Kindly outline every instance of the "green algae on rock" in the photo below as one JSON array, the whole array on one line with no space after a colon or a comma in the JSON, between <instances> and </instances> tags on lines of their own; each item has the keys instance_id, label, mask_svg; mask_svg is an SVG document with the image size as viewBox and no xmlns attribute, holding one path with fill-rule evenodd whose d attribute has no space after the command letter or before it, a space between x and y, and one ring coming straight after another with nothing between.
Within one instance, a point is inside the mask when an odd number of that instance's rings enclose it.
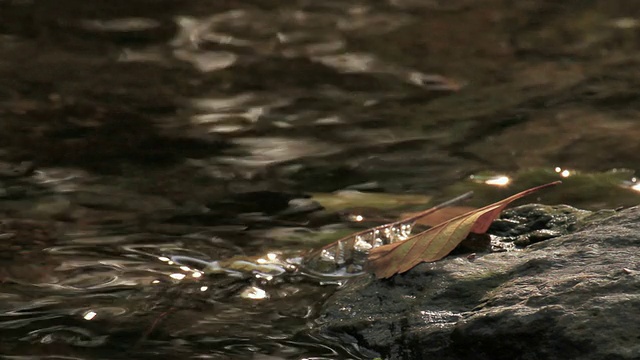
<instances>
[{"instance_id":1,"label":"green algae on rock","mask_svg":"<svg viewBox=\"0 0 640 360\"><path fill-rule=\"evenodd\" d=\"M593 210L633 206L640 203L640 192L632 189L630 185L634 175L634 171L621 169L604 172L583 172L574 170L543 168L533 168L506 175L493 172L483 172L473 175L467 179L446 187L438 198L434 199L436 202L468 191L474 191L474 196L469 203L477 206L495 201L516 191L520 191L538 184L562 179L563 185L561 189L551 189L539 194L537 202L550 203L563 203L589 210ZM491 180L500 179L505 184L493 184Z\"/></svg>"}]
</instances>

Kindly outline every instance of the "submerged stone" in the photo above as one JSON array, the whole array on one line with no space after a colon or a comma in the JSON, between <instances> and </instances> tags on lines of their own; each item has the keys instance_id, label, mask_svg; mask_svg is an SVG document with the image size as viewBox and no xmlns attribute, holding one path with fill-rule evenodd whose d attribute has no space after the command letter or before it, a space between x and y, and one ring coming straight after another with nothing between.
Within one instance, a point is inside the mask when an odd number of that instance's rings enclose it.
<instances>
[{"instance_id":1,"label":"submerged stone","mask_svg":"<svg viewBox=\"0 0 640 360\"><path fill-rule=\"evenodd\" d=\"M640 359L640 330L637 324L640 317L640 257L636 254L640 243L640 207L634 207L604 218L599 213L568 221L567 234L535 243L519 251L479 254L472 260L465 255L448 257L438 262L419 265L408 272L386 280L375 280L371 275L353 279L328 301L320 321L320 332L358 339L358 345L378 352L387 359ZM542 228L529 229L539 240L541 231L560 232L562 227L549 227L548 220ZM531 213L530 206L518 208L513 211ZM511 225L521 225L522 221L511 221Z\"/></svg>"}]
</instances>

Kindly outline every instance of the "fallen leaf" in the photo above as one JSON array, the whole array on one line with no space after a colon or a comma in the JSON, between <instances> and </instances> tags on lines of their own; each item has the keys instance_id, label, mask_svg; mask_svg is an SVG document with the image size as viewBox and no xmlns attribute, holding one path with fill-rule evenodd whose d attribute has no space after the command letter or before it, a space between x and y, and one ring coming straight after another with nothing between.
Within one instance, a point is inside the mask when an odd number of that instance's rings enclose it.
<instances>
[{"instance_id":1,"label":"fallen leaf","mask_svg":"<svg viewBox=\"0 0 640 360\"><path fill-rule=\"evenodd\" d=\"M415 222L427 216L453 204L466 199L472 195L471 191L444 203L402 219L398 221L378 226L346 236L323 247L313 251L305 257L305 263L311 267L318 267L320 263L325 263L329 262L338 267L354 264L356 258L360 258L363 253L366 259L366 254L370 249L380 246L405 240L409 237L414 226Z\"/></svg>"},{"instance_id":2,"label":"fallen leaf","mask_svg":"<svg viewBox=\"0 0 640 360\"><path fill-rule=\"evenodd\" d=\"M456 217L413 236L403 241L381 246L371 249L368 258L367 268L373 271L377 278L388 278L396 274L405 272L422 262L431 262L439 260L447 255L462 241L471 233L481 234L486 232L492 222L508 204L520 198L547 187L553 186L561 182L557 181L526 190L498 202Z\"/></svg>"}]
</instances>

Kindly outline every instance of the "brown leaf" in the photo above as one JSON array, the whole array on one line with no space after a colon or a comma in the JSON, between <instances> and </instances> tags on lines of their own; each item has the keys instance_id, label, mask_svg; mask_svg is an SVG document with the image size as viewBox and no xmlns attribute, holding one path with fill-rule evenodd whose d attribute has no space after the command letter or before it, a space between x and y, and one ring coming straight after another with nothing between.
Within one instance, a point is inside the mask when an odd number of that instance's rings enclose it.
<instances>
[{"instance_id":1,"label":"brown leaf","mask_svg":"<svg viewBox=\"0 0 640 360\"><path fill-rule=\"evenodd\" d=\"M492 222L508 204L518 199L541 189L558 184L561 182L557 181L526 190L488 206L472 211L454 218L413 236L404 241L381 246L371 250L368 257L368 268L374 271L377 278L388 278L396 274L405 272L422 262L431 262L439 260L451 252L470 232L480 234L486 232Z\"/></svg>"},{"instance_id":2,"label":"brown leaf","mask_svg":"<svg viewBox=\"0 0 640 360\"><path fill-rule=\"evenodd\" d=\"M305 256L305 263L312 264L323 257L323 254L329 254L337 266L341 266L352 261L355 254L358 250L356 250L357 244L362 243L367 243L369 248L405 240L410 234L415 223L419 220L451 205L464 200L470 197L473 193L469 192L460 196L438 205L424 211L413 214L398 221L378 226L362 231L351 234L327 245L319 249L314 250Z\"/></svg>"}]
</instances>

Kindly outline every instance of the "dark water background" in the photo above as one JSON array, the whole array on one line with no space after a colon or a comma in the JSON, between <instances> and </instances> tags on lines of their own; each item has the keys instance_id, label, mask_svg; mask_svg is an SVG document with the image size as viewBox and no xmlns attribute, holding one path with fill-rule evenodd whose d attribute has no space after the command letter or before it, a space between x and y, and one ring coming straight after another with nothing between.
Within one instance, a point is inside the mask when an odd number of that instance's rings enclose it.
<instances>
[{"instance_id":1,"label":"dark water background","mask_svg":"<svg viewBox=\"0 0 640 360\"><path fill-rule=\"evenodd\" d=\"M483 180L500 173L529 186L567 173L565 188L536 200L567 203L592 209L612 208L640 203L633 171L640 168L640 3L628 1L389 0L385 1L83 0L0 0L0 280L0 354L7 359L235 359L370 358L352 339L322 337L315 332L318 310L340 281L298 273L272 274L256 271L208 275L169 261L177 255L209 261L287 252L289 257L318 244L305 241L305 235L348 226L354 214L369 214L380 221L398 216L399 209L375 210L355 204L347 212L318 211L306 196L353 187L384 193L447 197L472 184L487 201L517 190L510 186L497 191ZM34 162L35 171L18 166L23 161Z\"/></svg>"}]
</instances>

